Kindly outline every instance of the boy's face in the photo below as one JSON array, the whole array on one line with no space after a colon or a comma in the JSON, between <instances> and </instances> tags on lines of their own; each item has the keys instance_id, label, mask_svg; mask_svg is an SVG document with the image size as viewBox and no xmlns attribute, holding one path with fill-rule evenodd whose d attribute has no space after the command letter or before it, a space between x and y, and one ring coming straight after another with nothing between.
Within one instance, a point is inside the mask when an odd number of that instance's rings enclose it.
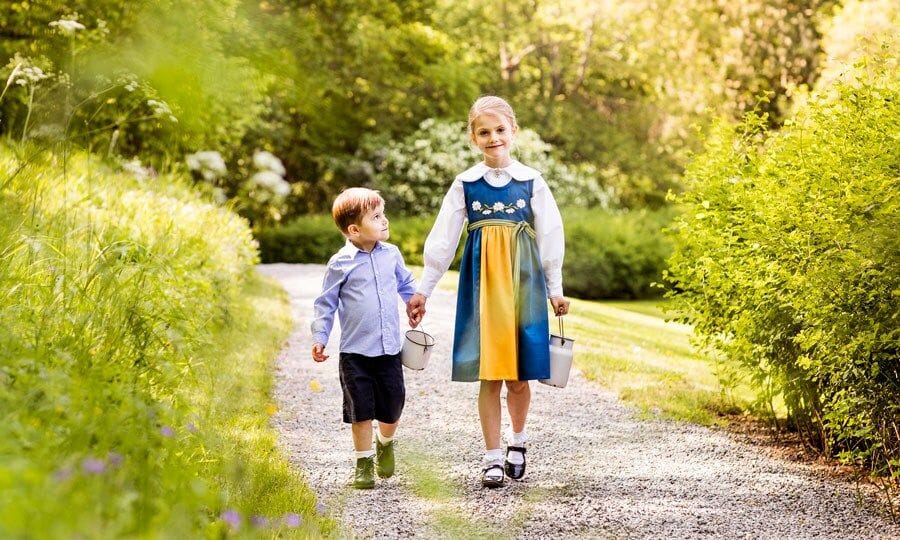
<instances>
[{"instance_id":1,"label":"boy's face","mask_svg":"<svg viewBox=\"0 0 900 540\"><path fill-rule=\"evenodd\" d=\"M348 234L350 239L356 246L368 251L372 249L378 241L386 241L389 237L389 222L384 212L384 206L383 204L364 214L359 224L352 224L348 229Z\"/></svg>"},{"instance_id":2,"label":"boy's face","mask_svg":"<svg viewBox=\"0 0 900 540\"><path fill-rule=\"evenodd\" d=\"M509 156L516 130L504 116L486 112L476 117L472 124L473 130L471 137L472 142L482 151L486 163L493 167L507 166L510 160Z\"/></svg>"}]
</instances>

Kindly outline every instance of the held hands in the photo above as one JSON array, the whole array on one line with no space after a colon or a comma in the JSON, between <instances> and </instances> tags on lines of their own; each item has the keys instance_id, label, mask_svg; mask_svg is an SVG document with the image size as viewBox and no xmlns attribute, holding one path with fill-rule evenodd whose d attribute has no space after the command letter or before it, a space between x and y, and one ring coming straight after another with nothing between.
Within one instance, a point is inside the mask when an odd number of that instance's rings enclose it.
<instances>
[{"instance_id":1,"label":"held hands","mask_svg":"<svg viewBox=\"0 0 900 540\"><path fill-rule=\"evenodd\" d=\"M416 328L423 318L426 312L425 307L427 298L423 295L419 293L415 293L411 298L407 304L407 313L409 320L409 324L412 328Z\"/></svg>"},{"instance_id":2,"label":"held hands","mask_svg":"<svg viewBox=\"0 0 900 540\"><path fill-rule=\"evenodd\" d=\"M330 356L324 353L325 345L319 343L315 343L312 348L312 357L314 361L319 362L323 362Z\"/></svg>"},{"instance_id":3,"label":"held hands","mask_svg":"<svg viewBox=\"0 0 900 540\"><path fill-rule=\"evenodd\" d=\"M563 297L551 297L550 302L553 308L554 314L557 316L562 316L568 314L569 310L570 302Z\"/></svg>"}]
</instances>

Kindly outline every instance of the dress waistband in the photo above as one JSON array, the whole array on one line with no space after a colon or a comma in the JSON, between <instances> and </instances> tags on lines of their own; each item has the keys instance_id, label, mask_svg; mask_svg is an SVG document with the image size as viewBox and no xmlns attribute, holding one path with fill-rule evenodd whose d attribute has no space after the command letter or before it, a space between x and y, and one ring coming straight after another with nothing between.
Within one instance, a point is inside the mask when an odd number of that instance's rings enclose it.
<instances>
[{"instance_id":1,"label":"dress waistband","mask_svg":"<svg viewBox=\"0 0 900 540\"><path fill-rule=\"evenodd\" d=\"M532 226L527 221L515 221L495 219L485 219L469 224L467 228L469 232L488 226L501 226L513 229L512 236L514 239L518 237L519 233L524 232L533 239L536 239L536 234ZM512 270L513 289L515 301L517 322L518 325L519 308L520 301L519 296L521 263L518 252L517 242L513 241L511 245L512 252L511 255L513 265Z\"/></svg>"},{"instance_id":2,"label":"dress waistband","mask_svg":"<svg viewBox=\"0 0 900 540\"><path fill-rule=\"evenodd\" d=\"M515 221L496 219L483 219L469 224L467 228L468 233L486 226L502 226L509 227L514 229L512 233L515 237L519 232L524 232L529 235L532 239L536 239L536 234L532 226L526 221Z\"/></svg>"}]
</instances>

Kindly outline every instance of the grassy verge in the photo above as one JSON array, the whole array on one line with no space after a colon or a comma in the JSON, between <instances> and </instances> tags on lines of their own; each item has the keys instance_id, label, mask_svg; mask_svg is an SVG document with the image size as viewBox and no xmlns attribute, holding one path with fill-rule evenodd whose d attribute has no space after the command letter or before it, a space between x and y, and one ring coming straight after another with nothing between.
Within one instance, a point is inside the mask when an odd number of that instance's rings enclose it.
<instances>
[{"instance_id":1,"label":"grassy verge","mask_svg":"<svg viewBox=\"0 0 900 540\"><path fill-rule=\"evenodd\" d=\"M232 537L321 536L333 530L333 524L316 514L314 497L276 451L274 433L268 426L271 363L290 327L285 298L255 275L256 254L247 224L228 210L204 201L177 177L139 179L83 153L63 159L47 152L24 162L19 151L0 147L0 538Z\"/></svg>"},{"instance_id":2,"label":"grassy verge","mask_svg":"<svg viewBox=\"0 0 900 540\"><path fill-rule=\"evenodd\" d=\"M334 523L317 513L315 498L298 473L291 468L276 446L276 434L269 424L269 417L276 409L270 398L273 382L272 363L292 327L289 302L283 290L272 281L254 273L230 312L231 321L218 332L210 347L200 358L202 381L194 395L195 408L202 425L208 425L213 431L208 437L210 466L206 473L221 480L220 488L227 502L222 509L222 527L234 532L242 531L249 537L270 537L276 533L280 536L304 538L328 535L334 530Z\"/></svg>"}]
</instances>

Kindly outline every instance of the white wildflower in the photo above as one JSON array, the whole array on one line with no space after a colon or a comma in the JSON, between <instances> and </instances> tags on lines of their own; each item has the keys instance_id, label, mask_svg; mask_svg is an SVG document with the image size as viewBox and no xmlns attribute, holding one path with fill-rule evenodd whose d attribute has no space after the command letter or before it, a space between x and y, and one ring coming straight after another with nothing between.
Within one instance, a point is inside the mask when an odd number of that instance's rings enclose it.
<instances>
[{"instance_id":1,"label":"white wildflower","mask_svg":"<svg viewBox=\"0 0 900 540\"><path fill-rule=\"evenodd\" d=\"M211 181L227 173L227 169L224 160L219 152L213 151L201 151L186 156L186 162L191 170L199 172L207 181Z\"/></svg>"},{"instance_id":2,"label":"white wildflower","mask_svg":"<svg viewBox=\"0 0 900 540\"><path fill-rule=\"evenodd\" d=\"M30 66L20 69L20 77L15 80L15 84L22 86L25 86L30 83L36 83L49 77L49 75L45 74L41 68L34 66Z\"/></svg>"},{"instance_id":3,"label":"white wildflower","mask_svg":"<svg viewBox=\"0 0 900 540\"><path fill-rule=\"evenodd\" d=\"M62 34L67 35L71 35L80 30L84 30L85 26L77 21L73 20L63 19L51 22L50 21L49 26L54 27Z\"/></svg>"},{"instance_id":4,"label":"white wildflower","mask_svg":"<svg viewBox=\"0 0 900 540\"><path fill-rule=\"evenodd\" d=\"M472 208L474 211L478 211L482 209L482 204L478 201L474 201L472 204Z\"/></svg>"},{"instance_id":5,"label":"white wildflower","mask_svg":"<svg viewBox=\"0 0 900 540\"><path fill-rule=\"evenodd\" d=\"M170 107L167 103L163 101L150 99L151 100L147 100L147 105L151 107L155 115L162 116L172 116L173 114Z\"/></svg>"},{"instance_id":6,"label":"white wildflower","mask_svg":"<svg viewBox=\"0 0 900 540\"><path fill-rule=\"evenodd\" d=\"M284 197L290 193L290 184L284 180L281 176L271 171L259 171L251 177L251 181L259 186L269 190L279 196Z\"/></svg>"},{"instance_id":7,"label":"white wildflower","mask_svg":"<svg viewBox=\"0 0 900 540\"><path fill-rule=\"evenodd\" d=\"M220 205L226 203L228 199L224 189L217 187L213 189L212 195L214 200Z\"/></svg>"},{"instance_id":8,"label":"white wildflower","mask_svg":"<svg viewBox=\"0 0 900 540\"><path fill-rule=\"evenodd\" d=\"M516 207L521 209L526 207L526 203L524 199L518 199L516 202Z\"/></svg>"},{"instance_id":9,"label":"white wildflower","mask_svg":"<svg viewBox=\"0 0 900 540\"><path fill-rule=\"evenodd\" d=\"M273 154L267 151L256 151L253 156L253 161L256 167L262 170L270 171L282 177L286 174L286 170L281 160Z\"/></svg>"},{"instance_id":10,"label":"white wildflower","mask_svg":"<svg viewBox=\"0 0 900 540\"><path fill-rule=\"evenodd\" d=\"M123 169L131 174L140 181L146 180L150 175L149 170L143 167L139 159L135 158L122 164Z\"/></svg>"}]
</instances>

